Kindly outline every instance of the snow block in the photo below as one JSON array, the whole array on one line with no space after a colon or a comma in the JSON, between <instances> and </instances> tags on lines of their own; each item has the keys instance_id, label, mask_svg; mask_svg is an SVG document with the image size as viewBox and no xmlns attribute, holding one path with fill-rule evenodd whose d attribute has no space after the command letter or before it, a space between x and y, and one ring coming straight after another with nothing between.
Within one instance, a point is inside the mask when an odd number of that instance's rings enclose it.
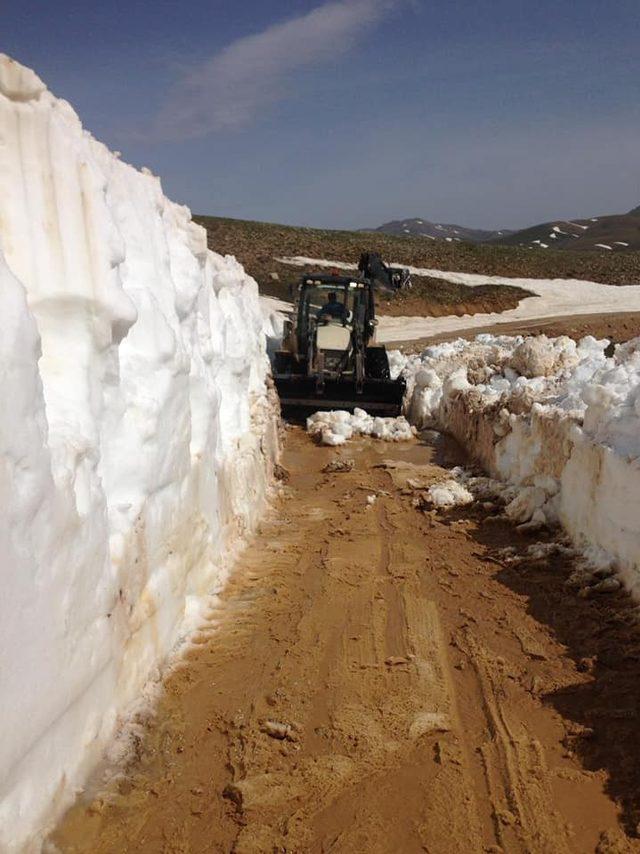
<instances>
[{"instance_id":1,"label":"snow block","mask_svg":"<svg viewBox=\"0 0 640 854\"><path fill-rule=\"evenodd\" d=\"M156 177L127 165L84 130L72 107L50 94L34 72L0 54L0 545L0 702L3 712L0 733L0 851L37 850L47 826L70 802L104 752L128 706L187 631L200 596L219 586L230 566L235 547L256 524L268 497L272 464L277 453L276 405L267 385L268 365L257 286L234 259L208 251L205 231L192 222L189 210L166 199Z\"/></svg>"}]
</instances>

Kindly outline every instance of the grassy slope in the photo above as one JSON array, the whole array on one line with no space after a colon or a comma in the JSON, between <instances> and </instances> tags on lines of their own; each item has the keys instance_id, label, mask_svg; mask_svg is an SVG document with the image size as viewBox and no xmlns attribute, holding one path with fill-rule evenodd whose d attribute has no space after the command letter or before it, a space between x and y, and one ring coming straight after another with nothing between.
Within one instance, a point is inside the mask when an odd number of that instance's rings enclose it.
<instances>
[{"instance_id":1,"label":"grassy slope","mask_svg":"<svg viewBox=\"0 0 640 854\"><path fill-rule=\"evenodd\" d=\"M300 276L302 270L276 263L275 257L293 255L356 262L363 250L378 251L386 261L427 268L484 274L536 278L571 278L586 279L614 284L640 284L640 252L596 254L548 250L541 251L493 245L461 243L454 244L411 237L399 237L376 233L323 230L205 216L193 217L207 228L209 246L219 253L235 255L257 281L263 293L284 298L288 298L289 288ZM430 303L455 306L462 303L473 310L485 310L488 305L506 296L499 297L499 290L490 287L483 292L430 279L417 281L416 295ZM518 294L516 290L509 297L517 301ZM279 278L276 282L270 277L275 272Z\"/></svg>"}]
</instances>

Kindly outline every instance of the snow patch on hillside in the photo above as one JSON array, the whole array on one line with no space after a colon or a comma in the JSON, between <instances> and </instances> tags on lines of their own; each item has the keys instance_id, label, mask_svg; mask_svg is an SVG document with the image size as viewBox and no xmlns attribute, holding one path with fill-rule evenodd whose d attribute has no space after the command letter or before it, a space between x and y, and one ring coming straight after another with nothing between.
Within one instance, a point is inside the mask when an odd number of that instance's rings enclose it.
<instances>
[{"instance_id":1,"label":"snow patch on hillside","mask_svg":"<svg viewBox=\"0 0 640 854\"><path fill-rule=\"evenodd\" d=\"M358 271L358 265L350 262L336 261L324 259L316 259L304 256L286 256L282 257L276 257L274 260L279 263L286 265L298 267L311 266L318 268L334 268L339 270L354 271Z\"/></svg>"},{"instance_id":2,"label":"snow patch on hillside","mask_svg":"<svg viewBox=\"0 0 640 854\"><path fill-rule=\"evenodd\" d=\"M199 598L223 581L236 546L257 521L268 495L271 461L277 451L276 418L266 383L268 368L257 287L236 261L208 251L205 231L193 223L188 210L167 200L156 177L129 167L87 133L69 104L55 98L33 72L0 54L0 386L4 403L0 420L0 552L2 556L0 619L2 730L0 734L0 849L5 852L37 850L45 825L69 804L102 754L128 706L188 628L187 616L197 616Z\"/></svg>"}]
</instances>

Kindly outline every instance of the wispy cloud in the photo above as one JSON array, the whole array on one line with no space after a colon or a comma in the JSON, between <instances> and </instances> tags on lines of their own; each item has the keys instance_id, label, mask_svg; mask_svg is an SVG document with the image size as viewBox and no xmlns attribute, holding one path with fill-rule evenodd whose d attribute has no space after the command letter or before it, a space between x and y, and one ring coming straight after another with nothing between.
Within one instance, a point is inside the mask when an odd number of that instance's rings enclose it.
<instances>
[{"instance_id":1,"label":"wispy cloud","mask_svg":"<svg viewBox=\"0 0 640 854\"><path fill-rule=\"evenodd\" d=\"M400 4L403 0L334 0L319 6L308 13L271 26L261 32L238 39L186 74L172 89L155 122L155 133L166 138L189 138L205 136L216 131L237 129L249 125L262 110L285 96L293 73L298 69L328 61L347 50L373 26Z\"/></svg>"}]
</instances>

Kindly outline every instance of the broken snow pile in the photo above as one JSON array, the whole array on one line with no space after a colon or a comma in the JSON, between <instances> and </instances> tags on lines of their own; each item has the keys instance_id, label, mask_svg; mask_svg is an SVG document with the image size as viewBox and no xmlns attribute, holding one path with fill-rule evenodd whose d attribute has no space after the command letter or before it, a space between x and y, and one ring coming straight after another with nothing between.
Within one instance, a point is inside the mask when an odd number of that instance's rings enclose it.
<instances>
[{"instance_id":1,"label":"broken snow pile","mask_svg":"<svg viewBox=\"0 0 640 854\"><path fill-rule=\"evenodd\" d=\"M384 441L397 442L409 440L415 435L415 431L403 416L395 418L387 417L375 417L368 414L363 409L355 408L353 414L342 410L315 413L307 419L307 430L310 435L318 439L322 444L334 446L343 444L350 439L356 436L370 436Z\"/></svg>"},{"instance_id":2,"label":"broken snow pile","mask_svg":"<svg viewBox=\"0 0 640 854\"><path fill-rule=\"evenodd\" d=\"M473 502L473 496L466 487L457 480L453 479L447 479L445 481L431 485L427 491L427 495L430 502L435 508L448 509L459 506L464 506Z\"/></svg>"},{"instance_id":3,"label":"broken snow pile","mask_svg":"<svg viewBox=\"0 0 640 854\"><path fill-rule=\"evenodd\" d=\"M55 98L33 72L0 54L0 383L3 405L0 417L0 547L2 574L0 617L2 731L0 737L0 851L36 850L45 825L69 803L99 759L126 708L180 637L202 594L220 584L234 543L257 522L268 492L271 459L276 451L276 420L265 382L268 370L257 287L234 260L208 252L204 230L193 223L188 210L165 199L158 178L128 166L84 130L70 105Z\"/></svg>"},{"instance_id":4,"label":"broken snow pile","mask_svg":"<svg viewBox=\"0 0 640 854\"><path fill-rule=\"evenodd\" d=\"M612 358L605 357L606 342L587 337L578 343L566 337L555 339L481 335L471 342L459 340L427 348L420 356L392 355L393 371L403 371L408 384L408 418L417 428L436 427L454 435L491 475L518 488L506 511L516 522L561 523L579 548L597 550L616 563L627 586L640 597L640 398L640 338L617 347Z\"/></svg>"}]
</instances>

